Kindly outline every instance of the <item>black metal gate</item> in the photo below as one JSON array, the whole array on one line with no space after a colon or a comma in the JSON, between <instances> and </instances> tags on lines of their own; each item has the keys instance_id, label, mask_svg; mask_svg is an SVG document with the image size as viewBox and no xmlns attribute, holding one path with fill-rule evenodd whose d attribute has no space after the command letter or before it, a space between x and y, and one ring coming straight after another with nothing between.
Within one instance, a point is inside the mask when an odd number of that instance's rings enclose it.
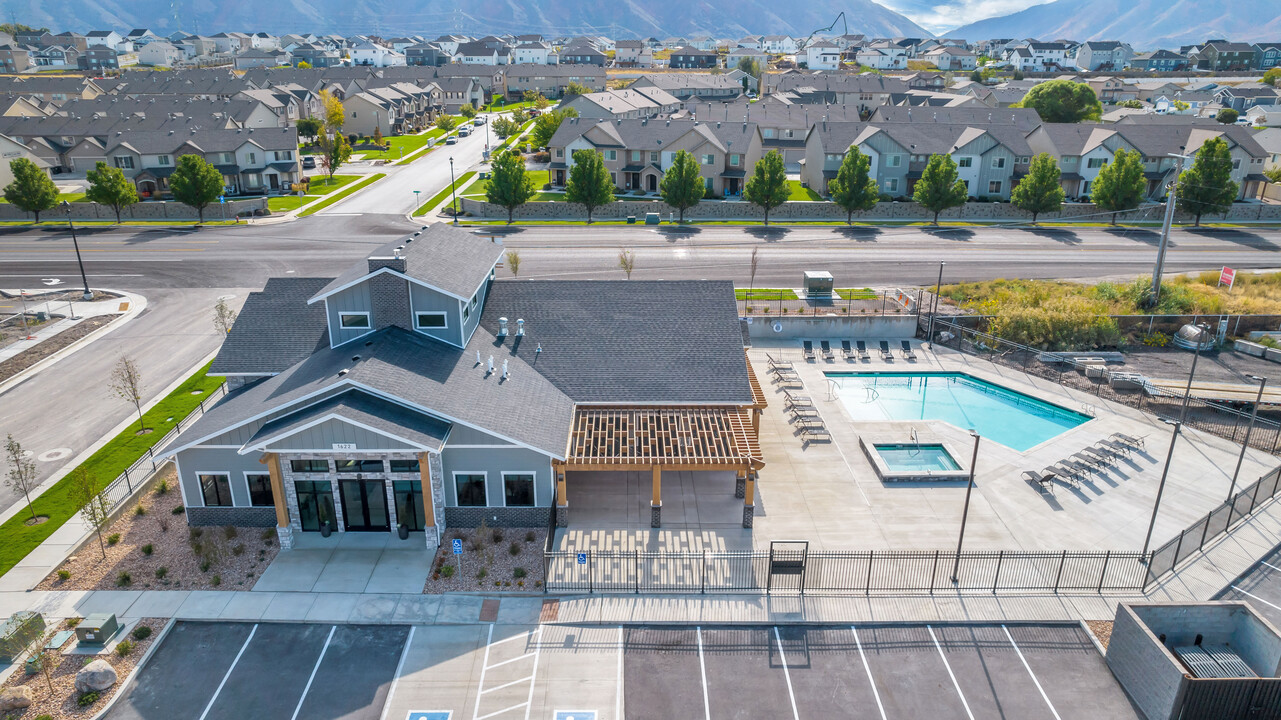
<instances>
[{"instance_id":1,"label":"black metal gate","mask_svg":"<svg viewBox=\"0 0 1281 720\"><path fill-rule=\"evenodd\" d=\"M806 567L808 559L808 541L771 541L770 546L766 594L778 591L804 593Z\"/></svg>"},{"instance_id":2,"label":"black metal gate","mask_svg":"<svg viewBox=\"0 0 1281 720\"><path fill-rule=\"evenodd\" d=\"M1281 679L1270 678L1216 679L1186 678L1186 687L1179 710L1174 716L1179 720L1281 720Z\"/></svg>"}]
</instances>

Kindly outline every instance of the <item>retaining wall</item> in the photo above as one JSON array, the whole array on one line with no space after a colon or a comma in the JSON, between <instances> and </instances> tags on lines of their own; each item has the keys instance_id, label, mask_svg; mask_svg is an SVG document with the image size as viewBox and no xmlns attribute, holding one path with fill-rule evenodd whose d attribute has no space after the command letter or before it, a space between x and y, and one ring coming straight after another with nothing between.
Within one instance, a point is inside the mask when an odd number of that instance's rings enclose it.
<instances>
[{"instance_id":1,"label":"retaining wall","mask_svg":"<svg viewBox=\"0 0 1281 720\"><path fill-rule=\"evenodd\" d=\"M859 338L910 339L916 335L917 316L913 315L877 316L825 316L789 317L785 316L748 318L748 335L753 339L789 340L802 338L837 339Z\"/></svg>"},{"instance_id":2,"label":"retaining wall","mask_svg":"<svg viewBox=\"0 0 1281 720\"><path fill-rule=\"evenodd\" d=\"M184 204L170 201L149 201L137 203L122 209L121 220L195 220L199 217L196 210ZM205 208L205 220L212 220L257 214L269 214L266 196L229 201L225 204L214 203ZM88 202L70 203L71 210L70 219L74 221L101 220L115 221L115 211L110 207ZM34 216L9 203L0 203L0 221L13 221L32 220ZM65 220L68 216L60 207L39 214L43 221Z\"/></svg>"}]
</instances>

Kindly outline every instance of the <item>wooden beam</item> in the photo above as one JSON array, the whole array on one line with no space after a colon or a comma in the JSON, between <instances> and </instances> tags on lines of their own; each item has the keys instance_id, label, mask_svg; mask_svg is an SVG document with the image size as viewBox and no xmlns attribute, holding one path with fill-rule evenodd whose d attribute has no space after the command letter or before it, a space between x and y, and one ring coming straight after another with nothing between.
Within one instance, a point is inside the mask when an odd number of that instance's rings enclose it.
<instances>
[{"instance_id":1,"label":"wooden beam","mask_svg":"<svg viewBox=\"0 0 1281 720\"><path fill-rule=\"evenodd\" d=\"M746 478L745 492L744 499L744 503L745 507L750 507L754 506L754 486L756 474L753 472L748 472Z\"/></svg>"},{"instance_id":2,"label":"wooden beam","mask_svg":"<svg viewBox=\"0 0 1281 720\"><path fill-rule=\"evenodd\" d=\"M277 526L283 528L289 526L289 517L287 505L287 500L283 484L283 477L281 469L279 455L275 453L264 453L260 461L267 463L276 514Z\"/></svg>"},{"instance_id":3,"label":"wooden beam","mask_svg":"<svg viewBox=\"0 0 1281 720\"><path fill-rule=\"evenodd\" d=\"M557 505L560 507L567 507L567 492L565 471L562 469L556 473L556 487Z\"/></svg>"},{"instance_id":4,"label":"wooden beam","mask_svg":"<svg viewBox=\"0 0 1281 720\"><path fill-rule=\"evenodd\" d=\"M430 453L422 452L417 454L419 462L420 483L422 488L424 527L434 527L436 523L434 509L433 493L430 470Z\"/></svg>"},{"instance_id":5,"label":"wooden beam","mask_svg":"<svg viewBox=\"0 0 1281 720\"><path fill-rule=\"evenodd\" d=\"M661 507L661 481L662 467L658 465L654 465L652 469L652 494L651 507Z\"/></svg>"}]
</instances>

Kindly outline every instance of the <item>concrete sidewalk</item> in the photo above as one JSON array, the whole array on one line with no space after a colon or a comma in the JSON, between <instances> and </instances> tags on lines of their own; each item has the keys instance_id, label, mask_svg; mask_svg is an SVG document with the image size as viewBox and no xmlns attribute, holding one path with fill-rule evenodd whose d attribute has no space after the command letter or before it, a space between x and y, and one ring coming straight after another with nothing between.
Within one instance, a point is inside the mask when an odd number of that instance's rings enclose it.
<instances>
[{"instance_id":1,"label":"concrete sidewalk","mask_svg":"<svg viewBox=\"0 0 1281 720\"><path fill-rule=\"evenodd\" d=\"M40 295L28 294L26 302L27 313L45 312L50 315L61 314L62 318L32 329L30 339L19 340L0 350L0 363L53 338L60 333L90 318L108 315L124 315L143 301L139 296L120 291L108 291L122 296L118 299L111 299L94 302L73 301L69 303L64 300L51 301L42 299ZM15 296L14 304L21 309L22 301ZM17 294L18 290L5 290L6 293ZM68 292L66 288L58 288L58 293Z\"/></svg>"}]
</instances>

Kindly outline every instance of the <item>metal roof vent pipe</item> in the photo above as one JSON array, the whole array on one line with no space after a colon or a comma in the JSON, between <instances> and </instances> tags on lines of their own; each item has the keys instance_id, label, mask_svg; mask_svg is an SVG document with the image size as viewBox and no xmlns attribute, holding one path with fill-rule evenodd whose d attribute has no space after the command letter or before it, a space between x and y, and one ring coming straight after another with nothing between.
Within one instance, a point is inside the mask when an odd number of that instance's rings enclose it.
<instances>
[{"instance_id":1,"label":"metal roof vent pipe","mask_svg":"<svg viewBox=\"0 0 1281 720\"><path fill-rule=\"evenodd\" d=\"M401 254L405 246L401 245L394 248L393 255L394 258L399 259L401 258Z\"/></svg>"},{"instance_id":2,"label":"metal roof vent pipe","mask_svg":"<svg viewBox=\"0 0 1281 720\"><path fill-rule=\"evenodd\" d=\"M525 335L525 328L524 330L525 323L524 319L517 319L517 330L516 335L519 337Z\"/></svg>"},{"instance_id":3,"label":"metal roof vent pipe","mask_svg":"<svg viewBox=\"0 0 1281 720\"><path fill-rule=\"evenodd\" d=\"M487 362L487 375L494 373L494 359L492 355L489 355Z\"/></svg>"},{"instance_id":4,"label":"metal roof vent pipe","mask_svg":"<svg viewBox=\"0 0 1281 720\"><path fill-rule=\"evenodd\" d=\"M506 379L509 377L508 360L504 359L502 366L502 379Z\"/></svg>"},{"instance_id":5,"label":"metal roof vent pipe","mask_svg":"<svg viewBox=\"0 0 1281 720\"><path fill-rule=\"evenodd\" d=\"M499 317L499 324L498 337L500 338L508 336L508 317Z\"/></svg>"}]
</instances>

